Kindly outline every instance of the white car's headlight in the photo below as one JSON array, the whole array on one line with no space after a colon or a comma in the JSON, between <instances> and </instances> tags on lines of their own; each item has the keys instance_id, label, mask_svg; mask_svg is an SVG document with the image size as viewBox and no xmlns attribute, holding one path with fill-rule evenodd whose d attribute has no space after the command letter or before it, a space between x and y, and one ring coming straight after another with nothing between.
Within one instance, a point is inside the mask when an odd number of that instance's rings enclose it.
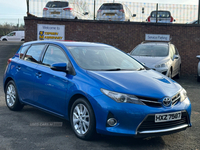
<instances>
[{"instance_id":1,"label":"white car's headlight","mask_svg":"<svg viewBox=\"0 0 200 150\"><path fill-rule=\"evenodd\" d=\"M183 101L187 98L187 93L185 89L182 89L180 93L181 99L180 101L182 102Z\"/></svg>"},{"instance_id":2,"label":"white car's headlight","mask_svg":"<svg viewBox=\"0 0 200 150\"><path fill-rule=\"evenodd\" d=\"M115 92L103 89L101 89L101 92L112 99L119 103L131 103L135 104L146 105L141 101L136 97L137 96L131 95L120 93Z\"/></svg>"},{"instance_id":3,"label":"white car's headlight","mask_svg":"<svg viewBox=\"0 0 200 150\"><path fill-rule=\"evenodd\" d=\"M157 68L168 67L170 63L170 61L168 61L168 62L157 65L154 67Z\"/></svg>"}]
</instances>

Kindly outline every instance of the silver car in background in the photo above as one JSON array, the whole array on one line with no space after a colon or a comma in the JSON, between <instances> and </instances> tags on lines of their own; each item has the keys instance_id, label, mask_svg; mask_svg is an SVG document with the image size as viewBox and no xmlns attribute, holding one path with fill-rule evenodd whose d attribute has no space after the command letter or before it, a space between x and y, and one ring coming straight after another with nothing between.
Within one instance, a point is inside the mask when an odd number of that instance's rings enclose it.
<instances>
[{"instance_id":1,"label":"silver car in background","mask_svg":"<svg viewBox=\"0 0 200 150\"><path fill-rule=\"evenodd\" d=\"M144 42L140 44L129 53L131 56L137 60L142 63L149 68L157 71L169 77L170 78L177 76L178 79L180 77L181 65L181 58L176 47L172 44L169 42Z\"/></svg>"},{"instance_id":2,"label":"silver car in background","mask_svg":"<svg viewBox=\"0 0 200 150\"><path fill-rule=\"evenodd\" d=\"M75 3L71 3L66 1L49 1L46 5L43 10L43 17L50 18L57 18L74 19L87 19L86 15L88 15L88 12L85 12L78 4L74 2Z\"/></svg>"},{"instance_id":3,"label":"silver car in background","mask_svg":"<svg viewBox=\"0 0 200 150\"><path fill-rule=\"evenodd\" d=\"M175 20L171 15L170 11L162 10L158 10L160 11L152 11L150 15L147 19L147 22L154 22L155 24L156 20L156 14L157 16L157 23L171 23L175 22Z\"/></svg>"},{"instance_id":4,"label":"silver car in background","mask_svg":"<svg viewBox=\"0 0 200 150\"><path fill-rule=\"evenodd\" d=\"M199 61L197 71L197 81L200 82L200 55L195 56L199 59Z\"/></svg>"},{"instance_id":5,"label":"silver car in background","mask_svg":"<svg viewBox=\"0 0 200 150\"><path fill-rule=\"evenodd\" d=\"M136 14L131 14L131 11L129 9L125 4L121 3L105 3L101 5L97 12L97 15L96 20L100 20L117 21L131 21L134 19L132 18L136 16Z\"/></svg>"}]
</instances>

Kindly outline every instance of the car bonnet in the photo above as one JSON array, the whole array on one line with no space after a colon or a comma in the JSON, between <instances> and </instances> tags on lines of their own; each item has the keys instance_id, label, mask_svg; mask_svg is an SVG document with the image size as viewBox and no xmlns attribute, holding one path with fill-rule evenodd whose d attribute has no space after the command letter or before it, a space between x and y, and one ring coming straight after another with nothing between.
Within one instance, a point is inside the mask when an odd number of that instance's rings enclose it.
<instances>
[{"instance_id":1,"label":"car bonnet","mask_svg":"<svg viewBox=\"0 0 200 150\"><path fill-rule=\"evenodd\" d=\"M181 88L179 84L163 75L155 71L151 70L144 70L140 71L87 71L87 74L99 81L99 84L102 84L102 88L107 88L107 90L109 90L122 93L130 94L138 96L148 97L157 98L162 98L166 96L172 96L178 92Z\"/></svg>"}]
</instances>

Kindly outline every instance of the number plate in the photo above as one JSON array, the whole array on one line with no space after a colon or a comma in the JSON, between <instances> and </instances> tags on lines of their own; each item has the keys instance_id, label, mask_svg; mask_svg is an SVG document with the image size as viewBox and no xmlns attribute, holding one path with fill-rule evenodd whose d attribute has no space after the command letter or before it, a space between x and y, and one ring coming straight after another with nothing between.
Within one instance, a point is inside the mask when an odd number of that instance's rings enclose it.
<instances>
[{"instance_id":1,"label":"number plate","mask_svg":"<svg viewBox=\"0 0 200 150\"><path fill-rule=\"evenodd\" d=\"M175 112L173 113L158 114L155 114L155 122L165 122L169 121L180 120L181 118L181 112Z\"/></svg>"},{"instance_id":2,"label":"number plate","mask_svg":"<svg viewBox=\"0 0 200 150\"><path fill-rule=\"evenodd\" d=\"M106 16L114 16L116 14L112 13L107 13Z\"/></svg>"},{"instance_id":3,"label":"number plate","mask_svg":"<svg viewBox=\"0 0 200 150\"><path fill-rule=\"evenodd\" d=\"M51 12L51 14L60 14L60 12Z\"/></svg>"}]
</instances>

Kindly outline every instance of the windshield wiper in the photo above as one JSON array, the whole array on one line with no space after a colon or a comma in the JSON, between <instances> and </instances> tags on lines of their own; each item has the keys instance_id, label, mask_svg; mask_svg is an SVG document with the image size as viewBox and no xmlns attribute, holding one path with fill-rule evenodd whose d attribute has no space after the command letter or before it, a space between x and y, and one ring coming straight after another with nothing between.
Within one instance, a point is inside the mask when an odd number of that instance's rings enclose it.
<instances>
[{"instance_id":1,"label":"windshield wiper","mask_svg":"<svg viewBox=\"0 0 200 150\"><path fill-rule=\"evenodd\" d=\"M106 69L102 71L118 71L123 69L118 68L114 68L112 69Z\"/></svg>"}]
</instances>

